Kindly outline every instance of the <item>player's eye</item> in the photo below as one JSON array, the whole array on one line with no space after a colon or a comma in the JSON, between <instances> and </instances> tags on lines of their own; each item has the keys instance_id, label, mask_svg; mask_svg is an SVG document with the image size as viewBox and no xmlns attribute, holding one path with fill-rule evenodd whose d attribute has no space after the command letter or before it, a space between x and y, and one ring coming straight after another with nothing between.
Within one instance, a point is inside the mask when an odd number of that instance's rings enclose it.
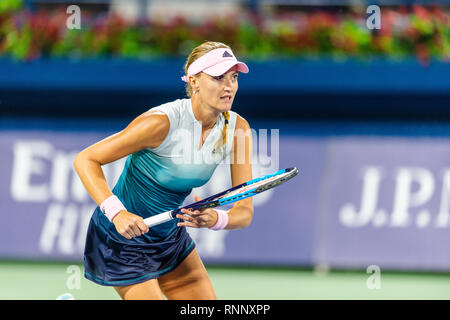
<instances>
[{"instance_id":1,"label":"player's eye","mask_svg":"<svg viewBox=\"0 0 450 320\"><path fill-rule=\"evenodd\" d=\"M220 81L221 80L223 79L223 75L218 76L214 77L215 79Z\"/></svg>"}]
</instances>

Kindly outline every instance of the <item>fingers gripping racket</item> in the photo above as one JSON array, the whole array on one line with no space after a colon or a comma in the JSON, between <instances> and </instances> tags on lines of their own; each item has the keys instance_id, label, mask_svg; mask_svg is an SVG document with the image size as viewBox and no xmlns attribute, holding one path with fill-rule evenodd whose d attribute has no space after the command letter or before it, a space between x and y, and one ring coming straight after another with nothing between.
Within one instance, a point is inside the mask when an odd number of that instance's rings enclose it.
<instances>
[{"instance_id":1,"label":"fingers gripping racket","mask_svg":"<svg viewBox=\"0 0 450 320\"><path fill-rule=\"evenodd\" d=\"M296 167L292 167L275 172L271 174L262 176L251 180L197 202L184 206L174 210L167 211L145 219L144 220L148 227L152 227L171 220L175 218L177 214L181 212L182 209L191 209L195 210L218 207L244 199L255 195L275 187L289 180L298 174L298 170Z\"/></svg>"}]
</instances>

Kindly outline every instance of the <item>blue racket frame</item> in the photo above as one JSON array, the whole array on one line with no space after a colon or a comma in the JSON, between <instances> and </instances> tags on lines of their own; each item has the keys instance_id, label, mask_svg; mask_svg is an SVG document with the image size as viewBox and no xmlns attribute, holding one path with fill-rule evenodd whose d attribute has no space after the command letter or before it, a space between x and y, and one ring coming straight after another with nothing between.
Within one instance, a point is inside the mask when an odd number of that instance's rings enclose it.
<instances>
[{"instance_id":1,"label":"blue racket frame","mask_svg":"<svg viewBox=\"0 0 450 320\"><path fill-rule=\"evenodd\" d=\"M270 189L270 188L265 189L260 191L259 186L245 192L239 195L238 199L234 198L223 198L212 201L212 200L232 192L238 189L252 184L287 172L292 172L292 175L286 181L292 178L298 174L298 170L295 166L277 171L273 173L256 178L211 196L194 203L178 208L173 211L172 216L175 218L178 213L183 209L199 209L222 206L231 203L242 200L249 197L256 195L262 191Z\"/></svg>"}]
</instances>

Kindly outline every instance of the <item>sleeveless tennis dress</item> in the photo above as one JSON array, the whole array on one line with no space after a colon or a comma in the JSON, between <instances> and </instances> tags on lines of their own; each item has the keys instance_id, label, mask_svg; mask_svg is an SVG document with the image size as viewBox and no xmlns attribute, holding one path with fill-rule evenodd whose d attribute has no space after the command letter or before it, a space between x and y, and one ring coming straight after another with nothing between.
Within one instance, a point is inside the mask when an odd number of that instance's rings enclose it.
<instances>
[{"instance_id":1,"label":"sleeveless tennis dress","mask_svg":"<svg viewBox=\"0 0 450 320\"><path fill-rule=\"evenodd\" d=\"M233 137L237 114L230 111L228 135L226 145L218 151L215 147L220 138L226 121L222 113L200 149L202 125L194 116L190 99L179 99L151 109L160 111L168 116L170 123L169 133L158 148L148 148L127 156L122 174L112 191L122 202L128 211L144 218L180 207L193 188L204 185L210 178L219 163L231 152ZM125 286L156 278L171 271L179 265L196 246L184 227L177 227L178 218L151 228L148 233L128 240L118 233L115 227L97 207L92 216L88 229L84 255L85 277L99 284L109 286Z\"/></svg>"}]
</instances>

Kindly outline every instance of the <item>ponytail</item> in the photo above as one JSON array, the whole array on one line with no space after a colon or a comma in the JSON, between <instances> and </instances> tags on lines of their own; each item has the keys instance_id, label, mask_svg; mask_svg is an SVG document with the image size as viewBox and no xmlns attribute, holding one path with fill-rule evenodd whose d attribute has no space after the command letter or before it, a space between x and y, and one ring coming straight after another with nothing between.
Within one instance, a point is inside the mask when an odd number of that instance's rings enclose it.
<instances>
[{"instance_id":1,"label":"ponytail","mask_svg":"<svg viewBox=\"0 0 450 320\"><path fill-rule=\"evenodd\" d=\"M222 113L225 119L225 122L224 127L222 131L221 139L218 140L215 147L215 150L219 150L225 146L227 142L227 135L229 124L230 113L227 111Z\"/></svg>"}]
</instances>

